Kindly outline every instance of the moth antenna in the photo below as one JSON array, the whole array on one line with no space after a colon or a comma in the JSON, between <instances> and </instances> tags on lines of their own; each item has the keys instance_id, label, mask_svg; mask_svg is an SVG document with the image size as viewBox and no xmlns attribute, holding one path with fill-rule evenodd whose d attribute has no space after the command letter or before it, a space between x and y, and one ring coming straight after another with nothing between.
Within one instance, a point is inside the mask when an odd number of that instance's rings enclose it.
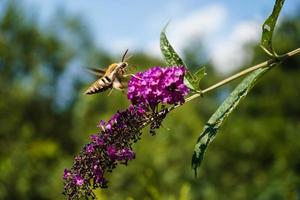
<instances>
[{"instance_id":1,"label":"moth antenna","mask_svg":"<svg viewBox=\"0 0 300 200\"><path fill-rule=\"evenodd\" d=\"M124 60L128 51L128 50L127 48L123 56L121 61L124 62Z\"/></svg>"},{"instance_id":2,"label":"moth antenna","mask_svg":"<svg viewBox=\"0 0 300 200\"><path fill-rule=\"evenodd\" d=\"M131 58L134 56L132 55L129 56L124 59L125 63L126 62Z\"/></svg>"}]
</instances>

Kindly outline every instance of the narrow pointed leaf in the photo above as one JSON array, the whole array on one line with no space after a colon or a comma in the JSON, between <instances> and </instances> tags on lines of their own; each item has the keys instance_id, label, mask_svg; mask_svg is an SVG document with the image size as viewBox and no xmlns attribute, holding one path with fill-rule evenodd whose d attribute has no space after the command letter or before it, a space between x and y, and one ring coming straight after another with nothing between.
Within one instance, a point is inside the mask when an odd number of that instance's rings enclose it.
<instances>
[{"instance_id":1,"label":"narrow pointed leaf","mask_svg":"<svg viewBox=\"0 0 300 200\"><path fill-rule=\"evenodd\" d=\"M268 54L274 55L275 53L272 46L272 40L273 34L278 17L285 0L276 0L273 10L271 14L264 23L262 27L262 31L261 46Z\"/></svg>"},{"instance_id":2,"label":"narrow pointed leaf","mask_svg":"<svg viewBox=\"0 0 300 200\"><path fill-rule=\"evenodd\" d=\"M215 137L220 128L224 121L232 112L247 95L251 89L256 83L258 79L266 73L271 67L262 68L257 70L253 72L244 79L234 90L221 105L217 110L211 117L206 124L196 143L193 154L192 159L192 167L195 171L195 174L197 174L197 169L201 164L206 149L210 143ZM275 63L270 63L270 65Z\"/></svg>"},{"instance_id":3,"label":"narrow pointed leaf","mask_svg":"<svg viewBox=\"0 0 300 200\"><path fill-rule=\"evenodd\" d=\"M162 31L160 37L160 45L161 51L164 57L167 64L167 65L172 66L177 66L175 65L181 66L185 66L184 62L182 60L179 56L175 51L169 42L165 33L167 25L166 25Z\"/></svg>"},{"instance_id":4,"label":"narrow pointed leaf","mask_svg":"<svg viewBox=\"0 0 300 200\"><path fill-rule=\"evenodd\" d=\"M168 23L163 29L161 32L160 37L160 48L163 55L168 66L183 66L187 67L184 63L183 61L176 52L169 42L165 33ZM184 78L184 83L190 88L195 90L195 89L191 83L191 81L193 78L192 74L188 71L187 72Z\"/></svg>"}]
</instances>

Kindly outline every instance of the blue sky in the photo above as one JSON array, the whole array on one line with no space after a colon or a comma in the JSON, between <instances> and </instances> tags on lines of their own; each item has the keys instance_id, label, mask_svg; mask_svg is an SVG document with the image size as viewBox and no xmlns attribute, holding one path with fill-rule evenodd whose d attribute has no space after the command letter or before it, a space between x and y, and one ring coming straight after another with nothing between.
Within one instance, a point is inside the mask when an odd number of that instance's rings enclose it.
<instances>
[{"instance_id":1,"label":"blue sky","mask_svg":"<svg viewBox=\"0 0 300 200\"><path fill-rule=\"evenodd\" d=\"M22 0L28 12L33 12L42 26L47 26L49 21L63 8L66 13L70 15L80 16L86 24L87 28L91 31L96 42L99 47L103 48L118 57L128 48L133 56L135 51L142 51L153 56L161 57L159 46L159 35L161 30L167 22L171 20L167 30L167 34L170 41L177 51L181 54L185 48L190 48L200 44L205 47L205 52L208 58L207 59L212 61L218 72L225 75L240 67L246 61L251 59L252 53L244 49L243 45L248 42L259 42L261 31L261 25L266 18L271 12L275 0L172 0L152 0L150 1L132 0L35 0ZM78 91L74 91L72 84L74 77L82 77L84 68L80 66L85 64L71 63L67 69L58 85L57 102L59 106L67 105L72 95L79 95ZM300 0L286 0L281 16L293 15L300 6Z\"/></svg>"},{"instance_id":2,"label":"blue sky","mask_svg":"<svg viewBox=\"0 0 300 200\"><path fill-rule=\"evenodd\" d=\"M159 34L163 26L171 19L167 32L170 40L179 52L193 43L195 37L202 41L206 49L208 56L214 63L221 72L225 73L229 72L239 65L245 60L251 58L251 52L246 52L241 46L247 42L259 41L260 25L271 11L275 0L208 0L155 0L149 1L127 0L117 0L113 1L103 0L42 0L23 0L25 5L29 8L37 9L42 23L55 13L61 7L65 9L68 14L78 15L82 17L92 31L94 37L97 44L114 54L121 54L127 47L132 51L142 51L159 57ZM282 16L291 15L296 12L296 5L300 5L299 0L286 0ZM239 53L239 58L235 55Z\"/></svg>"}]
</instances>

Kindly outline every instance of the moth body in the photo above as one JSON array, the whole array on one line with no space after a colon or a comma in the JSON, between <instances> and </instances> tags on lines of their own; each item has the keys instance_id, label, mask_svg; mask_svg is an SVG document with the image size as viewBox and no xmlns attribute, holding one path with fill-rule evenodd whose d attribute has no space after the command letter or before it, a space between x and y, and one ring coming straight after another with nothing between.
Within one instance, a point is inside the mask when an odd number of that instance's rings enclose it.
<instances>
[{"instance_id":1,"label":"moth body","mask_svg":"<svg viewBox=\"0 0 300 200\"><path fill-rule=\"evenodd\" d=\"M100 78L93 83L85 92L85 94L93 94L105 91L108 89L110 89L114 88L119 90L123 90L124 88L123 84L121 83L121 79L122 79L125 72L125 68L129 65L125 62L122 62L118 63L114 63L110 65L107 69L108 70L97 70L97 72L96 72ZM91 70L95 72L96 70Z\"/></svg>"}]
</instances>

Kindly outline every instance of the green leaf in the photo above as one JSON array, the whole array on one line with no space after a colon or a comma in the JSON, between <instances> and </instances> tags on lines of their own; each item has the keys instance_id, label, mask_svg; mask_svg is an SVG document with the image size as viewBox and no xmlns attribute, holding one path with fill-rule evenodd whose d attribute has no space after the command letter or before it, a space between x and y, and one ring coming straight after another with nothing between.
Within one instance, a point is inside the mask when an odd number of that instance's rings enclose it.
<instances>
[{"instance_id":1,"label":"green leaf","mask_svg":"<svg viewBox=\"0 0 300 200\"><path fill-rule=\"evenodd\" d=\"M205 67L201 67L197 72L196 70L196 74L195 72L194 76L197 80L201 80L206 74Z\"/></svg>"},{"instance_id":2,"label":"green leaf","mask_svg":"<svg viewBox=\"0 0 300 200\"><path fill-rule=\"evenodd\" d=\"M198 71L195 72L197 73L191 74L190 72L190 77L188 81L189 82L184 82L188 87L195 91L199 91L201 90L200 87L200 82L206 74L205 69L205 67L201 67Z\"/></svg>"},{"instance_id":3,"label":"green leaf","mask_svg":"<svg viewBox=\"0 0 300 200\"><path fill-rule=\"evenodd\" d=\"M161 51L164 57L167 64L167 65L172 66L185 66L184 62L182 60L179 56L175 51L169 42L165 33L168 23L163 29L160 36L160 45Z\"/></svg>"},{"instance_id":4,"label":"green leaf","mask_svg":"<svg viewBox=\"0 0 300 200\"><path fill-rule=\"evenodd\" d=\"M204 78L205 74L206 76L205 67L200 68L198 71L195 72L193 76L193 80L192 82L193 86L196 90L200 90L200 81Z\"/></svg>"},{"instance_id":5,"label":"green leaf","mask_svg":"<svg viewBox=\"0 0 300 200\"><path fill-rule=\"evenodd\" d=\"M271 14L264 23L262 27L262 31L261 46L265 52L269 53L268 54L273 56L276 55L276 54L273 49L272 44L272 40L273 34L278 17L285 0L276 0L273 10Z\"/></svg>"},{"instance_id":6,"label":"green leaf","mask_svg":"<svg viewBox=\"0 0 300 200\"><path fill-rule=\"evenodd\" d=\"M254 85L255 85L258 79L268 71L270 67L260 68L253 72L244 79L234 90L221 105L211 117L206 124L195 146L192 158L192 167L195 171L196 176L197 174L197 169L201 164L206 149L211 141L213 140L224 121L246 96Z\"/></svg>"},{"instance_id":7,"label":"green leaf","mask_svg":"<svg viewBox=\"0 0 300 200\"><path fill-rule=\"evenodd\" d=\"M193 85L191 81L191 80L192 79L187 77L189 76L185 75L184 80L184 84L189 88L192 90L196 90L195 91L197 90Z\"/></svg>"},{"instance_id":8,"label":"green leaf","mask_svg":"<svg viewBox=\"0 0 300 200\"><path fill-rule=\"evenodd\" d=\"M168 23L163 29L161 32L160 37L160 48L163 55L168 66L185 66L187 69L187 67L179 56L169 42L165 33ZM184 83L190 88L194 90L196 90L191 82L193 80L193 76L190 72L189 70L188 70L184 78Z\"/></svg>"}]
</instances>

